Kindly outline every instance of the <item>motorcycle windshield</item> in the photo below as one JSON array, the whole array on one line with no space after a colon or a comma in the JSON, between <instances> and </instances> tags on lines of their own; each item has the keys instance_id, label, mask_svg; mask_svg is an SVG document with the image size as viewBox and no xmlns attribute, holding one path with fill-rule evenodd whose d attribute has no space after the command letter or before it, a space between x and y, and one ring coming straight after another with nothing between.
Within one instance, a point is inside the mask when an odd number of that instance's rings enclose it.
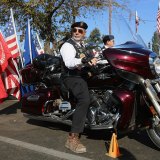
<instances>
[{"instance_id":1,"label":"motorcycle windshield","mask_svg":"<svg viewBox=\"0 0 160 160\"><path fill-rule=\"evenodd\" d=\"M135 48L139 47L142 47L146 49L147 49L147 46L141 36L134 31L135 29L135 24L132 24L128 19L128 21L122 16L113 14L113 16L111 25L112 31L111 29L111 34L114 35L115 39L115 44L114 48L115 48L119 47L118 48L122 45L122 47L128 48L129 47L134 47L132 48L137 47ZM135 44L135 43L138 44L138 46L136 45ZM133 41L134 43L132 43Z\"/></svg>"}]
</instances>

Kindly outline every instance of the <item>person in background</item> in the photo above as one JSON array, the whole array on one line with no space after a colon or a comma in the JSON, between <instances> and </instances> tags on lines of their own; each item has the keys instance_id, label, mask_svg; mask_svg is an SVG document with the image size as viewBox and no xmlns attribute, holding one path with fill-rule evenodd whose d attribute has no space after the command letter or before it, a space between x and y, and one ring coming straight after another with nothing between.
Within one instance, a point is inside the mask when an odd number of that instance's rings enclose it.
<instances>
[{"instance_id":1,"label":"person in background","mask_svg":"<svg viewBox=\"0 0 160 160\"><path fill-rule=\"evenodd\" d=\"M80 134L83 132L86 118L86 116L90 103L90 97L88 89L88 86L86 82L82 77L81 75L82 73L82 69L86 64L92 66L96 65L97 59L92 57L87 57L85 53L86 53L85 45L84 42L84 38L86 34L86 30L89 26L84 22L77 22L71 25L71 38L64 43L60 49L60 53L63 61L62 68L62 79L64 84L71 93L72 93L76 100L76 104L75 111L73 115L72 122L71 130L68 136L65 146L66 147L74 152L78 153L82 153L86 152L86 148L80 141Z\"/></svg>"},{"instance_id":2,"label":"person in background","mask_svg":"<svg viewBox=\"0 0 160 160\"><path fill-rule=\"evenodd\" d=\"M104 43L103 47L102 47L100 52L96 52L94 49L92 54L94 55L94 57L98 57L96 58L101 57L102 60L103 58L103 52L104 50L114 46L114 36L112 35L105 35L103 38L103 43ZM105 59L106 63L108 63L107 59L106 61Z\"/></svg>"},{"instance_id":3,"label":"person in background","mask_svg":"<svg viewBox=\"0 0 160 160\"><path fill-rule=\"evenodd\" d=\"M108 48L113 47L115 42L114 40L114 36L112 35L107 35L103 37L103 41L104 45L102 50L104 50Z\"/></svg>"}]
</instances>

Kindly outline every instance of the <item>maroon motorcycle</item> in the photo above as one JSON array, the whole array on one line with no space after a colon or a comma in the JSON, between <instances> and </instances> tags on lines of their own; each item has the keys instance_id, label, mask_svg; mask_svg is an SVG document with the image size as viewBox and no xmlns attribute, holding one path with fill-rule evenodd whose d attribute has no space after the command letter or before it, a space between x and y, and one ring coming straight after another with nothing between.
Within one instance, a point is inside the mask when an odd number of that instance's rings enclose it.
<instances>
[{"instance_id":1,"label":"maroon motorcycle","mask_svg":"<svg viewBox=\"0 0 160 160\"><path fill-rule=\"evenodd\" d=\"M91 100L90 106L88 110L85 126L86 127L92 130L113 129L118 132L133 131L136 129L146 129L148 135L154 144L160 149L160 59L158 55L147 48L140 37L135 35L131 42L130 39L111 48L104 50L104 52L100 54L96 54L97 58L99 59L97 65L93 68L85 67L83 71L83 75L88 84ZM61 77L61 57L52 56L47 54L42 54L33 60L32 64L27 66L21 70L22 80L24 85L34 85L35 90L25 94L22 98L22 111L27 118L39 120L64 123L70 125L72 122L72 116L74 113L76 105L75 99L65 86ZM127 37L129 36L123 26L123 37ZM95 51L97 51L95 47Z\"/></svg>"}]
</instances>

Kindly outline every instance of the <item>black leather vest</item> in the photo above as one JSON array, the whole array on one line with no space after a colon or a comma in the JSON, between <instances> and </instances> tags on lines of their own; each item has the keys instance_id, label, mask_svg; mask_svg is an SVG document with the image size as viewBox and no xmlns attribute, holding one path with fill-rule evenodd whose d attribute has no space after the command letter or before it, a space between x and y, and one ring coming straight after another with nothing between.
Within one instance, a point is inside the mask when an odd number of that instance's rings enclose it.
<instances>
[{"instance_id":1,"label":"black leather vest","mask_svg":"<svg viewBox=\"0 0 160 160\"><path fill-rule=\"evenodd\" d=\"M72 71L72 69L68 69L65 65L63 61L62 64L61 68L62 74L62 78L69 77L67 76L81 77L81 70L77 69L73 69ZM85 54L86 51L85 46L79 46L73 39L69 39L68 41L67 39L67 42L73 45L76 51L76 56L74 57L79 58L80 58L81 53L82 54Z\"/></svg>"}]
</instances>

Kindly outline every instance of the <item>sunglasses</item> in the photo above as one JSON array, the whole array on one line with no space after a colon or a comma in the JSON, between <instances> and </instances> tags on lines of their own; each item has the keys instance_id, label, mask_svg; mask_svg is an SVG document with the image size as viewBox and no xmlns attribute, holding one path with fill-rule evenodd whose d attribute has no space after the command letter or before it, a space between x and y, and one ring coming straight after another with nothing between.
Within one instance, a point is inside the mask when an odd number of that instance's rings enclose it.
<instances>
[{"instance_id":1,"label":"sunglasses","mask_svg":"<svg viewBox=\"0 0 160 160\"><path fill-rule=\"evenodd\" d=\"M77 33L83 34L84 32L84 30L83 29L79 29L73 28L72 32L73 30L73 33L79 32Z\"/></svg>"}]
</instances>

